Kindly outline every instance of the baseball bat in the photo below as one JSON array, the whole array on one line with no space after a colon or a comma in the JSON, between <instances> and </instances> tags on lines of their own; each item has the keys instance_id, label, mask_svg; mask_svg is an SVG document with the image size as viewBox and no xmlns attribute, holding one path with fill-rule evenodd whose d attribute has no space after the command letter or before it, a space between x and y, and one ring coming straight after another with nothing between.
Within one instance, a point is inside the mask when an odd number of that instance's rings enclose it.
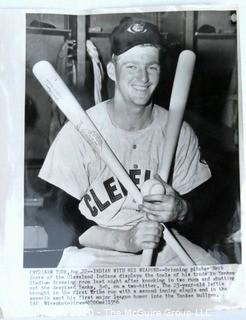
<instances>
[{"instance_id":1,"label":"baseball bat","mask_svg":"<svg viewBox=\"0 0 246 320\"><path fill-rule=\"evenodd\" d=\"M188 96L193 73L196 55L190 50L185 50L180 53L177 65L172 89L169 107L168 118L166 130L165 144L164 146L162 164L163 162L162 170L158 173L162 179L167 182L169 175L178 140ZM185 265L191 265L195 263L193 261L181 246L177 246L175 242L168 240L173 237L173 236L169 230L165 227L164 234L164 238L176 253ZM153 249L147 249L143 251L141 265L145 266L151 264L153 253Z\"/></svg>"},{"instance_id":2,"label":"baseball bat","mask_svg":"<svg viewBox=\"0 0 246 320\"><path fill-rule=\"evenodd\" d=\"M133 182L100 133L85 111L83 110L78 102L66 85L52 66L48 61L40 61L34 65L33 72L35 76L49 95L68 119L82 135L85 139L109 167L111 170L117 177L124 187L128 186L127 189L137 203L141 204L143 200L141 193Z\"/></svg>"},{"instance_id":3,"label":"baseball bat","mask_svg":"<svg viewBox=\"0 0 246 320\"><path fill-rule=\"evenodd\" d=\"M143 200L143 196L131 179L111 149L87 114L80 105L66 85L52 66L48 61L40 61L34 65L33 72L35 76L49 95L68 119L97 153L108 166L114 174L128 191L129 193L138 204L142 204ZM179 243L171 233L171 235L168 242L172 248L181 247ZM175 251L181 250L178 248Z\"/></svg>"}]
</instances>

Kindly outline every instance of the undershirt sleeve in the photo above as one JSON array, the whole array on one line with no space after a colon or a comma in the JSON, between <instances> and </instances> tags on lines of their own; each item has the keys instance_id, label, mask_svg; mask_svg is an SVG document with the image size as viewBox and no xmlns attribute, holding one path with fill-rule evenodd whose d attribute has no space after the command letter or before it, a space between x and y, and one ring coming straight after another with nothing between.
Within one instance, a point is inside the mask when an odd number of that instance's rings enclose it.
<instances>
[{"instance_id":1,"label":"undershirt sleeve","mask_svg":"<svg viewBox=\"0 0 246 320\"><path fill-rule=\"evenodd\" d=\"M69 121L61 130L52 144L48 152L42 167L39 173L40 178L54 185L68 193L70 195L80 200L88 187L88 177L86 171L86 164L88 161L88 155L91 151L85 149L89 147L83 140L81 136Z\"/></svg>"},{"instance_id":2,"label":"undershirt sleeve","mask_svg":"<svg viewBox=\"0 0 246 320\"><path fill-rule=\"evenodd\" d=\"M182 127L176 153L175 160L173 176L172 184L173 188L181 194L185 194L191 191L200 185L211 177L211 173L209 168L205 160L201 159L201 155L197 137L194 132L192 128L185 122Z\"/></svg>"}]
</instances>

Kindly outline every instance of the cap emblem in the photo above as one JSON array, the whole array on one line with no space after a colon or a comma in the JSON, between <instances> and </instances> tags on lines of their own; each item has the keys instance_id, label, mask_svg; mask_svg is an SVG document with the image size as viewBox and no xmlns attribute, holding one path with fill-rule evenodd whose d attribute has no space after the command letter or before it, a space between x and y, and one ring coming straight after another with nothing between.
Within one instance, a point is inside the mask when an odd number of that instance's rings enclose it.
<instances>
[{"instance_id":1,"label":"cap emblem","mask_svg":"<svg viewBox=\"0 0 246 320\"><path fill-rule=\"evenodd\" d=\"M135 33L143 33L147 32L147 30L145 26L145 23L135 23L131 25L130 25L127 30L128 32Z\"/></svg>"}]
</instances>

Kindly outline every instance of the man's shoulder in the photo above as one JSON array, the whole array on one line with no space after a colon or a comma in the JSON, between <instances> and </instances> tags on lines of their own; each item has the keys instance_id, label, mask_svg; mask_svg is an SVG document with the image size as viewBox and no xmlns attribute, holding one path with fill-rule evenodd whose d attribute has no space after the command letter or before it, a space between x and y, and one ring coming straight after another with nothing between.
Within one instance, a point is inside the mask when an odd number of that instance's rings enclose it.
<instances>
[{"instance_id":1,"label":"man's shoulder","mask_svg":"<svg viewBox=\"0 0 246 320\"><path fill-rule=\"evenodd\" d=\"M168 118L168 115L169 111L165 108L161 106L155 104L153 108L154 116L156 118L160 120L161 121L166 120L167 122ZM189 129L191 128L189 124L185 121L183 121L183 127Z\"/></svg>"},{"instance_id":2,"label":"man's shoulder","mask_svg":"<svg viewBox=\"0 0 246 320\"><path fill-rule=\"evenodd\" d=\"M189 123L188 123L184 120L182 124L181 131L181 135L182 133L187 136L188 135L192 137L192 136L196 137L196 135L193 129Z\"/></svg>"},{"instance_id":3,"label":"man's shoulder","mask_svg":"<svg viewBox=\"0 0 246 320\"><path fill-rule=\"evenodd\" d=\"M63 137L70 138L72 136L77 135L77 131L72 123L73 122L67 121L58 133L54 141L55 142L56 142L62 138Z\"/></svg>"},{"instance_id":4,"label":"man's shoulder","mask_svg":"<svg viewBox=\"0 0 246 320\"><path fill-rule=\"evenodd\" d=\"M153 118L156 124L160 125L161 127L165 127L168 119L168 110L165 109L165 108L155 104L153 107Z\"/></svg>"},{"instance_id":5,"label":"man's shoulder","mask_svg":"<svg viewBox=\"0 0 246 320\"><path fill-rule=\"evenodd\" d=\"M104 121L107 117L107 101L103 101L103 102L97 104L87 110L86 111L88 115L93 122L99 122Z\"/></svg>"},{"instance_id":6,"label":"man's shoulder","mask_svg":"<svg viewBox=\"0 0 246 320\"><path fill-rule=\"evenodd\" d=\"M155 104L153 108L153 112L155 121L160 124L160 126L166 129L166 127L168 120L168 110L161 106ZM181 136L186 136L184 137L193 136L195 137L196 135L194 131L190 125L185 121L182 122L181 131Z\"/></svg>"},{"instance_id":7,"label":"man's shoulder","mask_svg":"<svg viewBox=\"0 0 246 320\"><path fill-rule=\"evenodd\" d=\"M70 121L67 121L66 123L61 129L57 135L54 141L53 145L70 143L79 144L83 143L84 140L81 135L75 127ZM106 103L102 102L103 103L98 104L93 107L92 107L86 111L89 117L92 121L97 127L99 130L100 128L100 123L105 123L105 119Z\"/></svg>"},{"instance_id":8,"label":"man's shoulder","mask_svg":"<svg viewBox=\"0 0 246 320\"><path fill-rule=\"evenodd\" d=\"M156 104L154 104L153 109L156 113L166 115L168 114L168 110L165 108Z\"/></svg>"}]
</instances>

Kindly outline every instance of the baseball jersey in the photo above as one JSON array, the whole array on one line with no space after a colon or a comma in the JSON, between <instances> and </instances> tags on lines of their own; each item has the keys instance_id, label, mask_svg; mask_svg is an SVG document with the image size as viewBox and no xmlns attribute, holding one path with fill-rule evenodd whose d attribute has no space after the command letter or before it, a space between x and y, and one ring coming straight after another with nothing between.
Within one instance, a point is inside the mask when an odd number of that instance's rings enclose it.
<instances>
[{"instance_id":1,"label":"baseball jersey","mask_svg":"<svg viewBox=\"0 0 246 320\"><path fill-rule=\"evenodd\" d=\"M140 221L144 219L143 214L138 210L138 206L105 163L94 151L69 121L61 130L50 148L40 172L39 177L62 189L80 201L79 209L85 217L96 222L99 226L123 229L128 229ZM143 129L135 131L127 131L117 127L111 122L108 111L109 100L92 107L87 111L89 116L118 158L136 185L140 188L144 181L149 179L159 172L164 164L162 160L164 146L166 139L166 127L168 111L154 104L152 112L152 120L149 126ZM211 174L208 166L204 161L200 161L200 152L197 138L191 127L185 121L182 126L176 152L172 180L172 187L182 195L189 192L205 181L210 178Z\"/></svg>"}]
</instances>

